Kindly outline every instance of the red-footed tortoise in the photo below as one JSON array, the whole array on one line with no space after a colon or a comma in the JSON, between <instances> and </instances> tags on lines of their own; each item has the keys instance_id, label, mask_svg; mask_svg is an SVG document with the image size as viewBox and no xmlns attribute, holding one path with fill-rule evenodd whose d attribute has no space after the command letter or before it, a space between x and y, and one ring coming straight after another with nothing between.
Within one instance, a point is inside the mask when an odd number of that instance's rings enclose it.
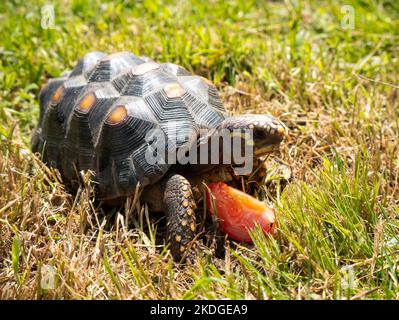
<instances>
[{"instance_id":1,"label":"red-footed tortoise","mask_svg":"<svg viewBox=\"0 0 399 320\"><path fill-rule=\"evenodd\" d=\"M142 197L152 210L161 210L165 212L167 221L167 237L172 255L178 261L184 258L196 234L195 200L190 182L206 179L207 171L217 175L218 169L227 166L226 162L231 156L226 151L217 163L183 164L179 162L179 156L206 144L223 130L233 133L242 130L250 130L253 134L250 138L246 135L242 136L243 142L253 146L253 157L260 157L277 148L283 138L285 131L283 124L270 115L249 115L227 116L216 89L211 82L199 76L193 75L181 67L171 63L160 63L125 52L108 55L100 52L94 52L86 55L70 73L49 81L40 94L40 117L38 126L32 138L32 151L42 154L44 162L60 171L64 183L74 189L78 186L81 170L91 170L94 174L97 198L110 203L117 203L134 193L137 185L143 190ZM148 132L163 133L170 151L187 150L182 153L176 152L176 164L171 161L151 163L145 155L157 153L152 143L157 139L157 134L148 135ZM209 151L213 153L221 153L218 146ZM205 130L206 135L199 134ZM225 179L220 175L219 180Z\"/></svg>"}]
</instances>

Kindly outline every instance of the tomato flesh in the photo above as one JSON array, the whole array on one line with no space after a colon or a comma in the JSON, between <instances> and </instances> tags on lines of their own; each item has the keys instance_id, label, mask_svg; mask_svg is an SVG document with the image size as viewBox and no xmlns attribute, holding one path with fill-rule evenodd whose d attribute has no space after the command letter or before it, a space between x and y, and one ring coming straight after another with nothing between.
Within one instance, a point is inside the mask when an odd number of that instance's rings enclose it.
<instances>
[{"instance_id":1,"label":"tomato flesh","mask_svg":"<svg viewBox=\"0 0 399 320\"><path fill-rule=\"evenodd\" d=\"M252 241L248 231L253 229L257 223L266 234L273 232L275 225L275 215L273 209L269 208L266 204L243 192L229 186L222 182L208 184L208 186L214 198L213 207L209 193L206 194L206 203L208 212L214 220L216 214L221 228L224 233L225 233L231 238L237 241L251 243Z\"/></svg>"}]
</instances>

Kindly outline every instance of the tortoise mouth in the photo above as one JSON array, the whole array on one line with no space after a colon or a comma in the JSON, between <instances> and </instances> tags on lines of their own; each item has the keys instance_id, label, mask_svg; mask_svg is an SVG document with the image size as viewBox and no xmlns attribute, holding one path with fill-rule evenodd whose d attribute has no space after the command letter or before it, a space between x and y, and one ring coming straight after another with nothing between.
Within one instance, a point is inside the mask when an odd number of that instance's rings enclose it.
<instances>
[{"instance_id":1,"label":"tortoise mouth","mask_svg":"<svg viewBox=\"0 0 399 320\"><path fill-rule=\"evenodd\" d=\"M283 126L279 126L276 130L271 131L263 128L258 128L254 130L254 148L253 152L255 157L261 157L273 152L278 151L281 143L285 136L286 132L285 128Z\"/></svg>"},{"instance_id":2,"label":"tortoise mouth","mask_svg":"<svg viewBox=\"0 0 399 320\"><path fill-rule=\"evenodd\" d=\"M278 151L280 146L279 144L272 144L264 146L255 148L254 151L254 156L257 158L262 157L270 153Z\"/></svg>"}]
</instances>

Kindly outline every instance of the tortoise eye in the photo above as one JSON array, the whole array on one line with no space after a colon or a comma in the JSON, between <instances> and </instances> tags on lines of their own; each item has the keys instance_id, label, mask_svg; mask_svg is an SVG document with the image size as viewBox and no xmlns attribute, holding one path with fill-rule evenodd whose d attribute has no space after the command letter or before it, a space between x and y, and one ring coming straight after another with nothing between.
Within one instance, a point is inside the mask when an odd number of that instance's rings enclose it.
<instances>
[{"instance_id":1,"label":"tortoise eye","mask_svg":"<svg viewBox=\"0 0 399 320\"><path fill-rule=\"evenodd\" d=\"M269 134L265 130L257 129L259 130L254 130L253 133L253 138L258 140L262 140L267 139L267 138Z\"/></svg>"},{"instance_id":2,"label":"tortoise eye","mask_svg":"<svg viewBox=\"0 0 399 320\"><path fill-rule=\"evenodd\" d=\"M64 87L61 85L62 86L58 87L51 99L51 104L54 105L58 104L59 103L64 92Z\"/></svg>"},{"instance_id":3,"label":"tortoise eye","mask_svg":"<svg viewBox=\"0 0 399 320\"><path fill-rule=\"evenodd\" d=\"M128 116L126 107L123 105L119 105L114 108L114 109L109 115L107 119L107 123L111 125L116 125L124 121L127 117Z\"/></svg>"},{"instance_id":4,"label":"tortoise eye","mask_svg":"<svg viewBox=\"0 0 399 320\"><path fill-rule=\"evenodd\" d=\"M96 102L96 95L95 97L94 93L89 93L82 98L79 103L79 110L85 113L89 112L89 110L93 107Z\"/></svg>"}]
</instances>

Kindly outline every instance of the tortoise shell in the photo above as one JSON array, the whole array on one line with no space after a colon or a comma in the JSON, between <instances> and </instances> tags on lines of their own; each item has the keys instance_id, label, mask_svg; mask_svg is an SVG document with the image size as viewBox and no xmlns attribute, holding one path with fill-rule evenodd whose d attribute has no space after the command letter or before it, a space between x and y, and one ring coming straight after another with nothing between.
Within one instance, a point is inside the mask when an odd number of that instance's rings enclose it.
<instances>
[{"instance_id":1,"label":"tortoise shell","mask_svg":"<svg viewBox=\"0 0 399 320\"><path fill-rule=\"evenodd\" d=\"M225 119L225 111L215 87L206 79L192 74L181 67L171 63L157 63L146 57L139 57L129 52L124 52L108 55L101 52L91 52L81 59L70 73L49 81L40 94L40 117L38 126L32 140L32 150L42 154L44 162L60 171L64 182L73 188L77 188L80 170L91 170L94 174L96 188L101 199L112 199L127 196L133 192L138 182L143 187L156 182L169 170L171 164L150 164L146 161L145 154L151 146L151 142L144 138L151 129L161 129L168 141L175 141L173 148L191 147L196 144L200 129L209 129L214 127Z\"/></svg>"}]
</instances>

